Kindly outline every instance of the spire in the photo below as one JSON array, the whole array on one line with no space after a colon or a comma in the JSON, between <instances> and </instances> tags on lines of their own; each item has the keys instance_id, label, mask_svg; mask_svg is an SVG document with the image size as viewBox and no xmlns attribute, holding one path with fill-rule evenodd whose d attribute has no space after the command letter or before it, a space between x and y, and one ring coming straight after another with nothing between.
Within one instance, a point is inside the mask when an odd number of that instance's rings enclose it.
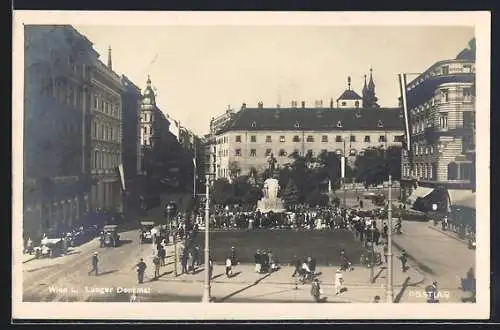
<instances>
[{"instance_id":1,"label":"spire","mask_svg":"<svg viewBox=\"0 0 500 330\"><path fill-rule=\"evenodd\" d=\"M351 84L351 78L352 77L348 76L348 90L352 89L350 88Z\"/></svg>"},{"instance_id":2,"label":"spire","mask_svg":"<svg viewBox=\"0 0 500 330\"><path fill-rule=\"evenodd\" d=\"M365 73L364 78L364 82L363 91L362 89L363 94L367 94L366 93L368 89L367 84L367 76Z\"/></svg>"},{"instance_id":3,"label":"spire","mask_svg":"<svg viewBox=\"0 0 500 330\"><path fill-rule=\"evenodd\" d=\"M375 88L375 84L374 84L372 72L373 70L374 69L370 68L370 78L369 82L368 87L371 91L372 92L374 93Z\"/></svg>"},{"instance_id":4,"label":"spire","mask_svg":"<svg viewBox=\"0 0 500 330\"><path fill-rule=\"evenodd\" d=\"M147 86L147 87L151 87L151 81L150 76L148 73Z\"/></svg>"},{"instance_id":5,"label":"spire","mask_svg":"<svg viewBox=\"0 0 500 330\"><path fill-rule=\"evenodd\" d=\"M107 64L108 68L112 70L112 50L110 45L108 48L108 62Z\"/></svg>"}]
</instances>

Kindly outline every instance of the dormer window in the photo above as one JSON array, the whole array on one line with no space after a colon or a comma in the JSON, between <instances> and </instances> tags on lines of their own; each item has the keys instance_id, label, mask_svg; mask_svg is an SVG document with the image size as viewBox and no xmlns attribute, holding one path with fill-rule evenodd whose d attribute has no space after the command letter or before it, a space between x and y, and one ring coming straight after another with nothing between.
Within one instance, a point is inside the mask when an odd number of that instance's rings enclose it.
<instances>
[{"instance_id":1,"label":"dormer window","mask_svg":"<svg viewBox=\"0 0 500 330\"><path fill-rule=\"evenodd\" d=\"M382 128L383 126L383 124L381 120L379 120L377 124L377 127Z\"/></svg>"},{"instance_id":2,"label":"dormer window","mask_svg":"<svg viewBox=\"0 0 500 330\"><path fill-rule=\"evenodd\" d=\"M337 123L337 127L340 128L342 128L342 122L339 120Z\"/></svg>"},{"instance_id":3,"label":"dormer window","mask_svg":"<svg viewBox=\"0 0 500 330\"><path fill-rule=\"evenodd\" d=\"M300 123L297 121L296 120L294 127L296 128L300 128Z\"/></svg>"},{"instance_id":4,"label":"dormer window","mask_svg":"<svg viewBox=\"0 0 500 330\"><path fill-rule=\"evenodd\" d=\"M251 125L252 128L255 128L256 127L256 123L254 120Z\"/></svg>"},{"instance_id":5,"label":"dormer window","mask_svg":"<svg viewBox=\"0 0 500 330\"><path fill-rule=\"evenodd\" d=\"M359 101L355 101L355 107L359 107Z\"/></svg>"},{"instance_id":6,"label":"dormer window","mask_svg":"<svg viewBox=\"0 0 500 330\"><path fill-rule=\"evenodd\" d=\"M357 112L355 114L355 118L357 119L361 118L361 113Z\"/></svg>"}]
</instances>

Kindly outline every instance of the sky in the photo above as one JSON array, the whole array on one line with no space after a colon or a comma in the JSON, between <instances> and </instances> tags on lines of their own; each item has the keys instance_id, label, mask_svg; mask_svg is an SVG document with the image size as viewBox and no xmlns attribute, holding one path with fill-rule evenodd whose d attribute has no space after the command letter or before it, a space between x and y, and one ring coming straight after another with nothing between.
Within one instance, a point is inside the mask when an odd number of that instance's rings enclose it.
<instances>
[{"instance_id":1,"label":"sky","mask_svg":"<svg viewBox=\"0 0 500 330\"><path fill-rule=\"evenodd\" d=\"M363 77L372 68L379 104L383 107L397 106L399 94L397 73L420 73L438 61L453 58L468 45L469 40L475 36L473 27L429 26L311 26L213 25L145 26L75 25L76 29L90 40L101 55L101 60L107 64L108 46L112 48L113 69L119 74L124 74L143 90L149 73L153 85L157 90L157 105L164 113L177 120L185 127L198 134L208 134L210 119L224 112L229 107L239 109L244 102L250 107L257 107L257 102L262 101L265 107L275 107L278 103L287 108L292 100L305 101L307 106L314 107L314 100L322 100L326 107L329 103L330 98L336 99L347 87L347 77L351 76L353 89L360 94L363 84Z\"/></svg>"}]
</instances>

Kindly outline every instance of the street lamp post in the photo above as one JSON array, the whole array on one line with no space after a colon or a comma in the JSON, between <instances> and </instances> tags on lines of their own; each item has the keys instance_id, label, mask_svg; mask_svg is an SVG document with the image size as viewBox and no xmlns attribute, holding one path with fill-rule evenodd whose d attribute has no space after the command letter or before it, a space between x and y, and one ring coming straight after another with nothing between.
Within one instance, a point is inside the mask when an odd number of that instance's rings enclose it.
<instances>
[{"instance_id":1,"label":"street lamp post","mask_svg":"<svg viewBox=\"0 0 500 330\"><path fill-rule=\"evenodd\" d=\"M388 272L387 277L387 289L386 296L387 294L386 303L393 303L393 260L392 255L393 257L392 240L392 177L389 173L389 178L388 187L389 185L388 200L389 203L388 208L388 228L389 226L388 234L388 238L387 269Z\"/></svg>"},{"instance_id":2,"label":"street lamp post","mask_svg":"<svg viewBox=\"0 0 500 330\"><path fill-rule=\"evenodd\" d=\"M209 196L210 180L210 176L206 174L205 181L206 186L205 199L206 197L205 206L205 246L204 250L205 268L204 291L203 290L202 302L206 303L210 302L211 288L210 280L211 282L210 266L209 243Z\"/></svg>"},{"instance_id":3,"label":"street lamp post","mask_svg":"<svg viewBox=\"0 0 500 330\"><path fill-rule=\"evenodd\" d=\"M373 284L375 279L374 276L374 269L375 259L374 254L375 256L374 249L374 235L375 233L374 228L372 228L371 233L371 251L370 276L370 283L372 283Z\"/></svg>"}]
</instances>

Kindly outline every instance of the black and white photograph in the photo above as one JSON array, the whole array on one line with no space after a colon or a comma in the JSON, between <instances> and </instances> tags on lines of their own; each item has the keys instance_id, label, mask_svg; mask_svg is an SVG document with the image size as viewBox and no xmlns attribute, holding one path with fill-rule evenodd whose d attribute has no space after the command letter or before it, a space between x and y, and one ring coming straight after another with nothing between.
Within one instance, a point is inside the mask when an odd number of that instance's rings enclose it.
<instances>
[{"instance_id":1,"label":"black and white photograph","mask_svg":"<svg viewBox=\"0 0 500 330\"><path fill-rule=\"evenodd\" d=\"M13 93L13 317L57 319L302 319L369 318L373 319L486 318L489 312L489 200L490 14L486 12L321 12L68 12L14 11Z\"/></svg>"}]
</instances>

